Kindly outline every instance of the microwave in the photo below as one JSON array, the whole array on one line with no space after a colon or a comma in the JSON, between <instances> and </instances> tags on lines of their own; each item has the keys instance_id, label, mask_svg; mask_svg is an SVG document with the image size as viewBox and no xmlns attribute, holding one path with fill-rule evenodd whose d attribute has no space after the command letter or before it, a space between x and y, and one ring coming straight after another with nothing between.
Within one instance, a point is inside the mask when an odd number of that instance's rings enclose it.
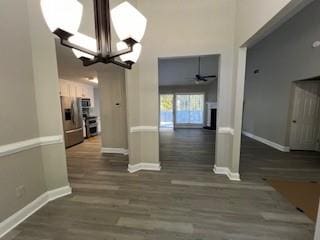
<instances>
[{"instance_id":1,"label":"microwave","mask_svg":"<svg viewBox=\"0 0 320 240\"><path fill-rule=\"evenodd\" d=\"M91 100L86 98L82 98L84 99L81 99L81 106L84 108L90 108L91 106Z\"/></svg>"}]
</instances>

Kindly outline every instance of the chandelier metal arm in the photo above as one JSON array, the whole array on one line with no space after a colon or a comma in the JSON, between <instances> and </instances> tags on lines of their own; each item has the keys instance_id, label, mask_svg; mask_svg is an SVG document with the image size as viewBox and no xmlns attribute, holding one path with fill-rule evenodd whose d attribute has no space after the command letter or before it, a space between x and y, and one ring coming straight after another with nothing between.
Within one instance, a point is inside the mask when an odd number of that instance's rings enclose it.
<instances>
[{"instance_id":1,"label":"chandelier metal arm","mask_svg":"<svg viewBox=\"0 0 320 240\"><path fill-rule=\"evenodd\" d=\"M112 63L121 67L128 69L132 69L132 65L135 63L129 61L127 62L121 62L114 59L105 59L99 58L99 57L92 60L82 57L81 59L83 63L84 66L90 66L100 62L105 63L105 64Z\"/></svg>"},{"instance_id":2,"label":"chandelier metal arm","mask_svg":"<svg viewBox=\"0 0 320 240\"><path fill-rule=\"evenodd\" d=\"M88 49L82 47L69 42L70 41L62 40L61 41L61 45L71 48L78 50L91 55L97 57L98 57L98 54L96 52L88 50Z\"/></svg>"},{"instance_id":3,"label":"chandelier metal arm","mask_svg":"<svg viewBox=\"0 0 320 240\"><path fill-rule=\"evenodd\" d=\"M132 69L132 66L134 63L130 61L123 63L125 62L120 62L114 59L111 59L110 62L121 67L128 69Z\"/></svg>"},{"instance_id":4,"label":"chandelier metal arm","mask_svg":"<svg viewBox=\"0 0 320 240\"><path fill-rule=\"evenodd\" d=\"M106 63L106 64L111 63L115 64L124 68L131 69L134 62L130 61L123 62L116 59L121 56L127 54L134 52L134 45L138 43L137 41L132 38L130 38L123 40L128 46L126 49L119 51L113 52L111 42L111 21L110 4L109 0L94 0L94 7L95 29L95 34L97 45L97 51L93 51L88 49L84 46L80 46L68 40L75 35L62 29L58 28L53 33L60 38L61 45L74 49L78 50L82 52L90 55L95 58L91 59L84 57L80 58L84 66L89 66L99 62Z\"/></svg>"},{"instance_id":5,"label":"chandelier metal arm","mask_svg":"<svg viewBox=\"0 0 320 240\"><path fill-rule=\"evenodd\" d=\"M131 53L133 50L133 46L128 46L130 47L121 51L114 52L110 52L112 53L109 55L109 58L115 58L120 56L124 54Z\"/></svg>"},{"instance_id":6,"label":"chandelier metal arm","mask_svg":"<svg viewBox=\"0 0 320 240\"><path fill-rule=\"evenodd\" d=\"M89 50L85 48L72 43L67 40L74 34L72 34L67 32L59 28L58 29L54 31L54 34L58 36L60 39L60 41L61 45L78 50L83 52L94 56L96 57L99 55L96 52L92 51Z\"/></svg>"}]
</instances>

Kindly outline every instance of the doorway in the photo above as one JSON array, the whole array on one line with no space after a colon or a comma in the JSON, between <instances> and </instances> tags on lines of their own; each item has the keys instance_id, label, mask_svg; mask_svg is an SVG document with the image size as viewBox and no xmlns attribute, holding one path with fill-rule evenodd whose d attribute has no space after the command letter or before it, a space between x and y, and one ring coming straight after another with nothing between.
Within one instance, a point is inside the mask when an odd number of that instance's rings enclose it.
<instances>
[{"instance_id":1,"label":"doorway","mask_svg":"<svg viewBox=\"0 0 320 240\"><path fill-rule=\"evenodd\" d=\"M159 116L160 134L159 138L160 148L160 159L163 170L178 169L181 171L201 172L212 173L212 168L214 164L215 146L216 133L215 128L211 128L212 124L216 122L216 114L212 115L212 110L217 111L218 101L218 80L220 55L203 55L201 56L188 56L163 58L159 59Z\"/></svg>"},{"instance_id":2,"label":"doorway","mask_svg":"<svg viewBox=\"0 0 320 240\"><path fill-rule=\"evenodd\" d=\"M318 151L320 150L319 146L320 136L319 132L320 124L320 81L296 81L293 86L292 111L290 127L290 133L289 142L291 150Z\"/></svg>"}]
</instances>

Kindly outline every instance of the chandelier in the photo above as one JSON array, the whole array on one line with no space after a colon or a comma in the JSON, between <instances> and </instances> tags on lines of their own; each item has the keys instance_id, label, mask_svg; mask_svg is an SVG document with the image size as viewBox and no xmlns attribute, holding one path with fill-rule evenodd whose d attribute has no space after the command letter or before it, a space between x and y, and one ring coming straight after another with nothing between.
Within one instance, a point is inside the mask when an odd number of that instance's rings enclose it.
<instances>
[{"instance_id":1,"label":"chandelier","mask_svg":"<svg viewBox=\"0 0 320 240\"><path fill-rule=\"evenodd\" d=\"M110 5L109 0L94 0L95 32L95 38L86 35L78 32L81 22L83 11L83 5L76 0L41 0L41 7L43 15L50 30L59 38L62 45L71 48L76 57L82 61L84 66L89 66L99 62L107 64L112 63L127 69L131 69L133 64L136 63L140 55L142 47L140 43L144 35L147 24L147 19L135 8L129 2L124 2L114 8L110 12ZM117 51L113 53L111 42L111 20L116 33L120 40L116 45Z\"/></svg>"}]
</instances>

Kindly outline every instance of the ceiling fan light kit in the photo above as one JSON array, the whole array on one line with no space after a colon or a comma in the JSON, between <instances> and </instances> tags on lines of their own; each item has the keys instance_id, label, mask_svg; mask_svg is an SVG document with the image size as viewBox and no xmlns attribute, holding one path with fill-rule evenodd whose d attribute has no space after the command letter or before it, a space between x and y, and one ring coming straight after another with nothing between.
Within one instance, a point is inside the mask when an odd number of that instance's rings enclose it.
<instances>
[{"instance_id":1,"label":"ceiling fan light kit","mask_svg":"<svg viewBox=\"0 0 320 240\"><path fill-rule=\"evenodd\" d=\"M110 11L109 0L94 0L94 5L95 27L96 39L78 32L81 22L83 10L82 4L76 0L41 0L41 7L43 15L50 30L59 38L62 45L71 48L76 57L82 60L84 66L89 66L99 62L107 64L112 63L127 69L131 69L133 64L137 62L142 49L140 42L144 35L147 24L147 19L135 8L129 2L123 2ZM117 51L112 53L111 42L111 19L116 33L120 40L116 45Z\"/></svg>"}]
</instances>

